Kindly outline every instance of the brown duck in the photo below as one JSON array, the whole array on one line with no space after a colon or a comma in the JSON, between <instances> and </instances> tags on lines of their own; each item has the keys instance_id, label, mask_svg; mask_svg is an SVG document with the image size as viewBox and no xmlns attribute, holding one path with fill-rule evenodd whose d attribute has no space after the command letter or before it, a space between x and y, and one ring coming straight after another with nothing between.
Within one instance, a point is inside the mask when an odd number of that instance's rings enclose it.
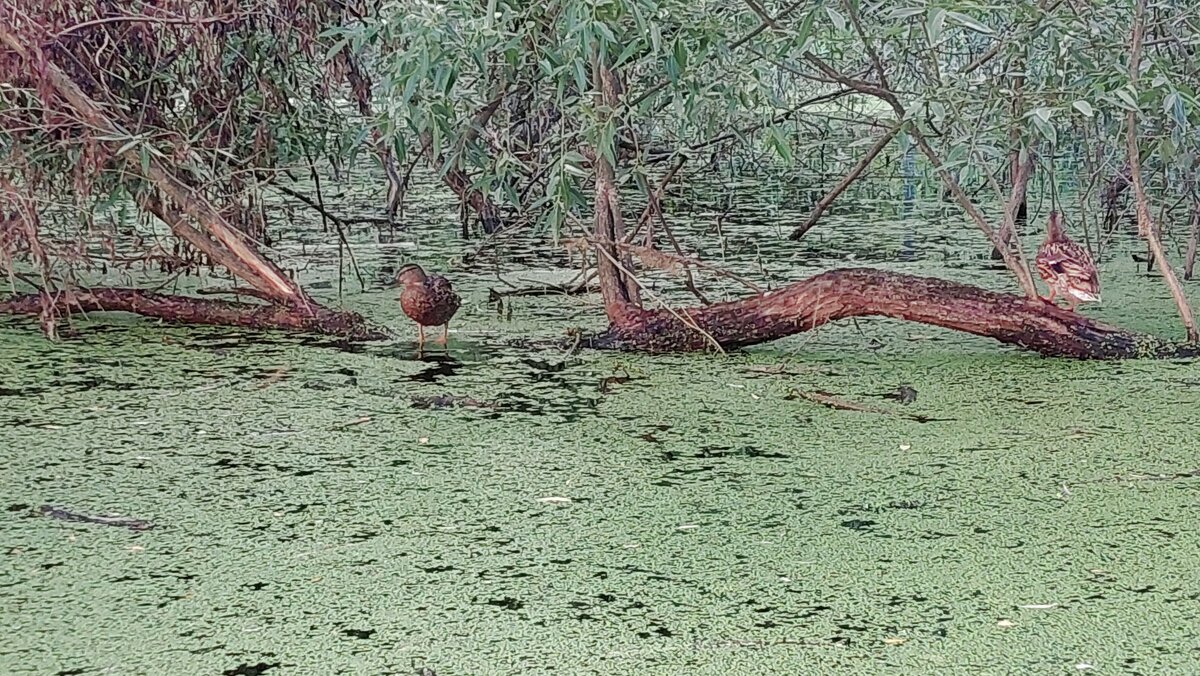
<instances>
[{"instance_id":1,"label":"brown duck","mask_svg":"<svg viewBox=\"0 0 1200 676\"><path fill-rule=\"evenodd\" d=\"M415 264L406 264L398 272L394 283L402 289L399 300L403 312L418 325L418 345L423 345L425 340L424 327L444 326L442 336L436 342L445 345L448 337L448 323L460 307L461 301L460 297L453 289L449 281L441 275L427 275L421 267Z\"/></svg>"},{"instance_id":2,"label":"brown duck","mask_svg":"<svg viewBox=\"0 0 1200 676\"><path fill-rule=\"evenodd\" d=\"M1053 304L1057 295L1067 299L1069 308L1072 312L1080 301L1097 302L1101 300L1098 272L1087 250L1069 238L1060 225L1058 212L1052 211L1049 216L1046 238L1038 249L1035 262L1039 275L1050 289L1049 297L1043 299Z\"/></svg>"}]
</instances>

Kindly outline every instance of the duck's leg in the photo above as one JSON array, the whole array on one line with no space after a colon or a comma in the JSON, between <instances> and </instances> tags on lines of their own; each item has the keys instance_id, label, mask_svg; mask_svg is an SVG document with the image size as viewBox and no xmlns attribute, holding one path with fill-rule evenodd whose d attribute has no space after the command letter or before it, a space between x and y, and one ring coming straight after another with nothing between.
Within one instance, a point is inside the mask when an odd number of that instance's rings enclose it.
<instances>
[{"instance_id":1,"label":"duck's leg","mask_svg":"<svg viewBox=\"0 0 1200 676\"><path fill-rule=\"evenodd\" d=\"M418 324L418 348L421 348L424 344L425 340L424 329L423 325Z\"/></svg>"},{"instance_id":2,"label":"duck's leg","mask_svg":"<svg viewBox=\"0 0 1200 676\"><path fill-rule=\"evenodd\" d=\"M1075 312L1076 308L1080 301L1075 297L1073 295L1067 294L1068 302L1068 311Z\"/></svg>"},{"instance_id":3,"label":"duck's leg","mask_svg":"<svg viewBox=\"0 0 1200 676\"><path fill-rule=\"evenodd\" d=\"M441 337L436 340L440 345L445 346L448 341L448 322L443 325L443 331Z\"/></svg>"},{"instance_id":4,"label":"duck's leg","mask_svg":"<svg viewBox=\"0 0 1200 676\"><path fill-rule=\"evenodd\" d=\"M1052 305L1056 305L1055 301L1056 293L1056 287L1052 285L1048 285L1049 291L1049 296L1041 298L1046 302Z\"/></svg>"}]
</instances>

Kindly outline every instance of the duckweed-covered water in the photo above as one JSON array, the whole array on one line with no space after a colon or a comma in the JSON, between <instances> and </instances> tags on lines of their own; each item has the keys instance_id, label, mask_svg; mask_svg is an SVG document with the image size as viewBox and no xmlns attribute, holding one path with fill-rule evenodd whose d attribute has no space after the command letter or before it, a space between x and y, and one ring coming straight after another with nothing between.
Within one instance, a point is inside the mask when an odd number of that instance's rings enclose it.
<instances>
[{"instance_id":1,"label":"duckweed-covered water","mask_svg":"<svg viewBox=\"0 0 1200 676\"><path fill-rule=\"evenodd\" d=\"M24 320L0 324L0 634L0 672L15 674L335 674L1190 673L1200 661L1200 460L1197 455L1200 367L1182 362L1077 363L1031 356L982 339L886 320L858 320L732 355L649 356L567 351L551 343L568 328L601 326L595 297L512 298L504 309L487 300L502 264L509 281L570 278L566 257L534 255L516 239L463 263L449 203L430 200L409 231L380 246L360 231L356 251L368 288L347 277L344 302L396 330L396 341L351 347L320 340L162 326L130 317L92 316L63 344L46 343ZM701 206L677 218L704 254L770 286L849 262L942 276L1003 288L1009 284L961 216L938 205L900 219L872 205L827 220L801 245L780 242L798 212L746 204L720 234L698 235L714 218ZM413 331L380 281L388 268L410 259L449 272L465 299L447 351L414 352ZM1162 284L1136 268L1127 245L1102 260L1105 302L1082 311L1141 330L1179 334ZM336 250L283 242L279 253L308 264L302 275L323 299L336 303ZM87 516L115 515L152 522L152 530L66 520L39 512L43 504ZM833 410L793 394L821 392L884 412ZM910 404L891 398L902 384L917 392Z\"/></svg>"}]
</instances>

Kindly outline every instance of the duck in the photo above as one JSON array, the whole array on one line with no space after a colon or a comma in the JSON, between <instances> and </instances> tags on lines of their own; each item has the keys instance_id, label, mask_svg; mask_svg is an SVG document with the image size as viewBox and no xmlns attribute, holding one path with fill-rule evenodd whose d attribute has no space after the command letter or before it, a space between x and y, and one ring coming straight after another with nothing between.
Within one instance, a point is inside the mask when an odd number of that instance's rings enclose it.
<instances>
[{"instance_id":1,"label":"duck","mask_svg":"<svg viewBox=\"0 0 1200 676\"><path fill-rule=\"evenodd\" d=\"M461 305L461 298L453 289L451 283L443 276L434 274L429 275L417 264L406 264L400 268L396 275L395 285L401 288L399 300L402 311L418 325L418 346L422 346L425 341L424 327L443 326L442 336L435 341L444 346L448 338L448 324Z\"/></svg>"},{"instance_id":2,"label":"duck","mask_svg":"<svg viewBox=\"0 0 1200 676\"><path fill-rule=\"evenodd\" d=\"M1067 300L1069 310L1073 312L1080 302L1100 302L1101 298L1098 271L1088 251L1067 236L1061 225L1057 210L1049 214L1046 237L1036 253L1035 263L1039 275L1049 288L1049 296L1042 299L1047 302L1056 305L1055 298L1061 296Z\"/></svg>"}]
</instances>

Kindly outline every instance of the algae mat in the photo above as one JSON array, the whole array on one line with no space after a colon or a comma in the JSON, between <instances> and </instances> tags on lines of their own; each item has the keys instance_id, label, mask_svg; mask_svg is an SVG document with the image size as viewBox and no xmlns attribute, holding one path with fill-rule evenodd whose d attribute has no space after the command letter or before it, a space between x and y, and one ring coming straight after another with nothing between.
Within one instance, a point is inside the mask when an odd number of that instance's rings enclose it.
<instances>
[{"instance_id":1,"label":"algae mat","mask_svg":"<svg viewBox=\"0 0 1200 676\"><path fill-rule=\"evenodd\" d=\"M1200 478L1194 478L1200 379L1195 366L1168 363L1074 364L990 350L932 349L859 358L816 344L738 356L642 358L585 355L558 368L553 355L460 342L450 357L415 359L404 344L348 352L284 340L259 343L227 334L127 327L85 333L69 346L53 346L17 329L3 330L3 518L0 534L4 673L52 674L399 674L426 667L439 675L510 673L1033 673L1189 672L1198 659ZM928 419L827 409L788 395L792 388L817 390ZM35 513L43 503L90 515L116 514L152 522L151 530L66 521ZM413 408L411 396L467 396L490 407ZM881 396L902 383L913 383L919 397L908 406ZM881 321L866 330L903 344L906 327Z\"/></svg>"},{"instance_id":2,"label":"algae mat","mask_svg":"<svg viewBox=\"0 0 1200 676\"><path fill-rule=\"evenodd\" d=\"M503 312L486 301L491 279L458 276L466 300L448 352L416 356L391 294L373 287L346 302L398 329L399 340L349 349L285 337L159 327L130 318L92 317L68 343L48 344L20 322L0 325L0 632L0 672L8 674L545 674L1194 673L1200 660L1200 462L1197 451L1200 368L1187 362L1084 364L1034 358L980 339L884 320L850 322L739 354L653 357L585 353L572 356L541 344L570 325L596 325L595 299L520 299ZM1106 262L1105 305L1083 310L1142 330L1174 331L1166 293L1127 264ZM891 266L1003 287L1000 274L954 252L941 267L920 259ZM802 250L804 260L770 259L793 277L838 263L832 238ZM824 392L883 412L836 411L794 393ZM131 517L154 525L148 530L61 518L68 515ZM383 246L364 266L407 257ZM905 383L917 392L909 404L888 397Z\"/></svg>"}]
</instances>

